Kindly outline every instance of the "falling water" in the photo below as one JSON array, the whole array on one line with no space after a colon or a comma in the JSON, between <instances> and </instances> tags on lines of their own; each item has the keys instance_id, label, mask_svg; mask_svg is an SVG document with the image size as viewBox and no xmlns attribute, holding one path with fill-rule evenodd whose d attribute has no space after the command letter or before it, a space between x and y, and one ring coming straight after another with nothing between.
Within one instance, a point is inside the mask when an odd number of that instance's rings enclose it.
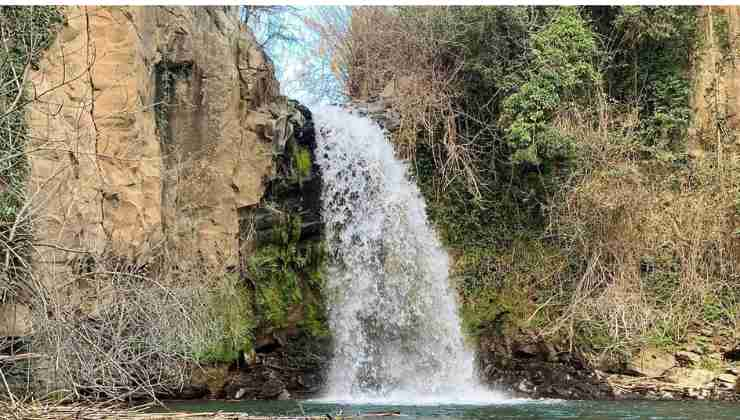
<instances>
[{"instance_id":1,"label":"falling water","mask_svg":"<svg viewBox=\"0 0 740 420\"><path fill-rule=\"evenodd\" d=\"M453 291L448 282L448 256L427 220L424 200L415 184L407 176L407 167L397 159L382 129L373 121L337 107L322 107L313 112L317 130L317 160L323 176L322 209L331 261L328 277L330 320L335 342L335 354L330 374L327 399L360 402L495 402L503 397L482 387L477 380L473 354L464 344Z\"/></svg>"}]
</instances>

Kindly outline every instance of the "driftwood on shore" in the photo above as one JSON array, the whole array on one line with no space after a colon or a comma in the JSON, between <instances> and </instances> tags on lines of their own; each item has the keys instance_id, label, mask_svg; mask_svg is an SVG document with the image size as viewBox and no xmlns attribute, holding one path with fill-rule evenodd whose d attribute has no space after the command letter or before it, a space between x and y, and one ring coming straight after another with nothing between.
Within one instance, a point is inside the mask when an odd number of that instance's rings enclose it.
<instances>
[{"instance_id":1,"label":"driftwood on shore","mask_svg":"<svg viewBox=\"0 0 740 420\"><path fill-rule=\"evenodd\" d=\"M18 403L0 402L0 419L5 420L133 420L275 420L353 420L376 417L383 417L400 416L400 412L390 412L370 413L351 415L295 416L252 416L246 413L217 412L201 413L151 413L145 412L152 408L151 404L134 408L125 408L101 405L84 404L62 405L43 403Z\"/></svg>"},{"instance_id":2,"label":"driftwood on shore","mask_svg":"<svg viewBox=\"0 0 740 420\"><path fill-rule=\"evenodd\" d=\"M0 355L0 363L14 363L19 361L26 360L34 359L43 357L43 355L34 353L23 353L25 354L7 355Z\"/></svg>"}]
</instances>

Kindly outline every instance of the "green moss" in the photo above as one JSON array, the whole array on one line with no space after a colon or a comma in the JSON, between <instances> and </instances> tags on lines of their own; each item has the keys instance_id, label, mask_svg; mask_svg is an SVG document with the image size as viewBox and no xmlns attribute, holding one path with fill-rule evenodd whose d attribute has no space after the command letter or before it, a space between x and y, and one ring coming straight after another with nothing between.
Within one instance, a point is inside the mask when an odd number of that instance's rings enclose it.
<instances>
[{"instance_id":1,"label":"green moss","mask_svg":"<svg viewBox=\"0 0 740 420\"><path fill-rule=\"evenodd\" d=\"M249 259L248 264L249 275L255 285L255 301L260 327L265 329L284 328L296 321L291 317L301 311L299 324L314 336L323 336L327 333L324 308L320 303L320 295L323 284L323 269L325 257L325 251L321 241L300 241L301 227L301 217L295 214L285 214L281 222L273 227L272 243L261 246Z\"/></svg>"},{"instance_id":2,"label":"green moss","mask_svg":"<svg viewBox=\"0 0 740 420\"><path fill-rule=\"evenodd\" d=\"M295 150L293 157L294 164L299 181L301 183L310 176L311 172L312 163L310 151L306 148L302 146L299 146L293 150Z\"/></svg>"},{"instance_id":3,"label":"green moss","mask_svg":"<svg viewBox=\"0 0 740 420\"><path fill-rule=\"evenodd\" d=\"M331 336L326 317L326 310L322 303L312 302L308 302L305 307L304 313L304 317L300 324L301 328L308 332L311 336L319 338Z\"/></svg>"},{"instance_id":4,"label":"green moss","mask_svg":"<svg viewBox=\"0 0 740 420\"><path fill-rule=\"evenodd\" d=\"M552 290L558 281L569 276L569 269L567 257L561 253L559 248L545 245L541 240L530 238L519 238L506 248L466 248L456 260L453 268L463 300L462 315L464 326L468 333L476 335L492 330L499 332L506 327L517 327L538 329L549 324L552 318L552 310L557 308L560 301L565 300L564 296L553 296Z\"/></svg>"}]
</instances>

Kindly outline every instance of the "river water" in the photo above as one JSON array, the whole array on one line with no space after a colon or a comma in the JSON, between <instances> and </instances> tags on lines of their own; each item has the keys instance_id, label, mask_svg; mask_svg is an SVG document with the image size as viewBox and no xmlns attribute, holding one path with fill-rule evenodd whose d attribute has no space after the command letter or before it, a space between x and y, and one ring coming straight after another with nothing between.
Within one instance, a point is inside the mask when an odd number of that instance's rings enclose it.
<instances>
[{"instance_id":1,"label":"river water","mask_svg":"<svg viewBox=\"0 0 740 420\"><path fill-rule=\"evenodd\" d=\"M237 402L217 401L173 402L167 404L170 409L198 412L212 412L219 411L247 413L253 415L287 416L314 415L329 415L334 416L341 411L345 416L360 413L387 411L396 411L401 413L400 420L429 420L462 419L466 420L503 419L552 420L567 419L612 420L621 419L680 420L740 420L740 404L700 401L605 401L509 400L508 402L489 405L354 405L317 401L241 401Z\"/></svg>"}]
</instances>

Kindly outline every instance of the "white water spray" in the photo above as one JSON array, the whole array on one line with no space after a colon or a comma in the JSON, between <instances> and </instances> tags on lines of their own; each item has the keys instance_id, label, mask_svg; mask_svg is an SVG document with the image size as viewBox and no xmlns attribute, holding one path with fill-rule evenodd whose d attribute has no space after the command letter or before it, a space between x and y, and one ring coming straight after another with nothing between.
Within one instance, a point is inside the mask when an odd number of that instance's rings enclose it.
<instances>
[{"instance_id":1,"label":"white water spray","mask_svg":"<svg viewBox=\"0 0 740 420\"><path fill-rule=\"evenodd\" d=\"M323 177L322 210L331 262L328 277L330 324L335 339L335 353L329 379L327 400L359 402L442 403L489 403L502 401L504 397L482 387L477 379L473 353L464 345L454 295L448 279L449 259L427 220L424 200L415 184L408 179L406 166L397 159L382 129L373 121L336 107L321 107L313 112L317 138L316 156Z\"/></svg>"}]
</instances>

